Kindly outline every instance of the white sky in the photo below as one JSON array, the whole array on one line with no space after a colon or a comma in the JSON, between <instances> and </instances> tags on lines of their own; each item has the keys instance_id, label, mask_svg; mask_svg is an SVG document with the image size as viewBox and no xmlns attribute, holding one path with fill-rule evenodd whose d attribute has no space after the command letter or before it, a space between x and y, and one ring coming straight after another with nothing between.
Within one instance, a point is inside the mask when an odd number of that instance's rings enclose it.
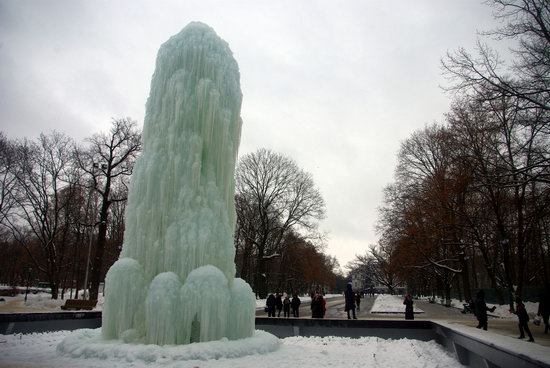
<instances>
[{"instance_id":1,"label":"white sky","mask_svg":"<svg viewBox=\"0 0 550 368\"><path fill-rule=\"evenodd\" d=\"M201 21L213 27L220 37L228 42L240 67L243 96L242 117L244 121L240 155L265 147L292 157L303 170L311 172L327 203L327 217L320 225L329 234L328 253L336 256L342 266L378 240L374 228L384 186L392 181L397 152L401 141L426 124L441 120L449 105L449 99L439 87L446 84L441 74L440 61L444 54L461 46L472 49L477 37L476 31L494 27L490 9L479 0L396 0L392 1L358 0L213 1L209 0L120 1L98 0L0 0L0 129L11 138L36 138L40 132L62 131L78 140L109 128L111 118L130 117L142 123L157 51L161 44L191 21Z\"/></svg>"}]
</instances>

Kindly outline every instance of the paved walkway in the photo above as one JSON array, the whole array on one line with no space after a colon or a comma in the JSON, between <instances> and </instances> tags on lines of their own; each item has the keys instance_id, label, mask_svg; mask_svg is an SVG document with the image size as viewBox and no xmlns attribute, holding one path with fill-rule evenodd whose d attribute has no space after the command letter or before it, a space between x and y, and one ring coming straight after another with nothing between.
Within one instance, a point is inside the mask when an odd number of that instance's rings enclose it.
<instances>
[{"instance_id":1,"label":"paved walkway","mask_svg":"<svg viewBox=\"0 0 550 368\"><path fill-rule=\"evenodd\" d=\"M415 314L415 319L440 321L445 321L451 323L457 323L475 328L477 321L473 314L462 314L460 309L447 307L439 304L433 304L426 301L421 301L415 300L415 304L426 313ZM489 331L502 335L509 336L514 338L519 336L518 320L502 319L489 317L488 326ZM376 297L371 297L365 296L361 300L360 309L356 312L358 319L404 319L404 314L371 314L370 311ZM327 300L327 307L326 318L347 318L347 314L344 310L344 297L340 298L335 298ZM529 323L529 327L534 337L536 344L550 347L550 334L544 334L544 325L539 326ZM310 303L303 303L300 309L300 318L311 318ZM261 311L256 314L259 316L267 316L267 313Z\"/></svg>"}]
</instances>

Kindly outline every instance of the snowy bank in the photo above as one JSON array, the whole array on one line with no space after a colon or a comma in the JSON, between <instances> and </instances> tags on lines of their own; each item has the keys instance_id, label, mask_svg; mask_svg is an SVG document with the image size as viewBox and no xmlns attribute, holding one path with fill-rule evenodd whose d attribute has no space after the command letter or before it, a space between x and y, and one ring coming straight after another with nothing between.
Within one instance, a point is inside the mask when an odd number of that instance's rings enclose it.
<instances>
[{"instance_id":1,"label":"snowy bank","mask_svg":"<svg viewBox=\"0 0 550 368\"><path fill-rule=\"evenodd\" d=\"M377 296L377 297L369 313L377 313L400 314L405 314L405 305L403 305L403 299L397 296L381 294ZM423 313L424 311L414 305L414 314Z\"/></svg>"}]
</instances>

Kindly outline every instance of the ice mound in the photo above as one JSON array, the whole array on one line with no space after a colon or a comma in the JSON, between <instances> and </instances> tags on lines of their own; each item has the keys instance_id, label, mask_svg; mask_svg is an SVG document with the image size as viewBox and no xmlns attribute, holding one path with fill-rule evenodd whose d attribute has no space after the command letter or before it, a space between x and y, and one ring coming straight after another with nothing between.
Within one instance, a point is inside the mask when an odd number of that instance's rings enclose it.
<instances>
[{"instance_id":1,"label":"ice mound","mask_svg":"<svg viewBox=\"0 0 550 368\"><path fill-rule=\"evenodd\" d=\"M234 204L234 173L242 121L240 115L242 97L238 67L227 44L208 25L193 22L163 44L159 50L146 109L143 134L143 152L136 163L132 177L126 213L124 243L120 258L107 273L105 302L103 312L102 335L105 339L161 345L186 344L193 342L217 341L223 338L236 339L251 337L254 332L255 298L250 287L242 280L233 278L235 273L233 236L236 218Z\"/></svg>"},{"instance_id":2,"label":"ice mound","mask_svg":"<svg viewBox=\"0 0 550 368\"><path fill-rule=\"evenodd\" d=\"M280 340L267 332L256 330L251 337L238 340L223 339L209 342L184 345L166 345L162 346L151 344L147 345L143 344L124 343L122 340L108 341L102 338L100 329L82 329L73 332L63 339L57 346L57 351L62 355L74 358L99 359L108 361L110 365L116 365L116 361L130 364L134 362L157 363L164 365L191 360L209 360L225 358L237 358L257 354L265 354L277 350L280 345Z\"/></svg>"}]
</instances>

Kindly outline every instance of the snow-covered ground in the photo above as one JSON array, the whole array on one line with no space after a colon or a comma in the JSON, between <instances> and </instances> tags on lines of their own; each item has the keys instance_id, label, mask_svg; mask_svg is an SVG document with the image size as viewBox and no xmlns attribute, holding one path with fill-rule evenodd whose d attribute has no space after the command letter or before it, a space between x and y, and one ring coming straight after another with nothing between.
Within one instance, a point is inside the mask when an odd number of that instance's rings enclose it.
<instances>
[{"instance_id":1,"label":"snow-covered ground","mask_svg":"<svg viewBox=\"0 0 550 368\"><path fill-rule=\"evenodd\" d=\"M62 331L47 333L0 335L0 367L54 367L59 368L75 366L89 368L97 367L132 368L148 367L185 368L231 367L254 368L265 365L268 361L286 363L300 367L346 367L350 366L383 367L462 367L452 355L434 341L426 342L407 339L392 340L369 337L354 339L339 337L296 337L279 339L258 330L253 338L235 341L219 341L178 346L168 346L123 344L117 340L109 345L99 339L99 330L79 330L74 332ZM489 332L449 323L449 327L471 336L541 360L550 363L548 348ZM372 309L387 313L403 313L402 297L379 295ZM34 294L29 298L27 307L39 309L60 308L52 304L48 294ZM256 305L262 309L266 300L258 300ZM302 301L307 302L310 298L304 297ZM457 301L453 301L458 306L462 304ZM341 296L334 295L327 298Z\"/></svg>"},{"instance_id":2,"label":"snow-covered ground","mask_svg":"<svg viewBox=\"0 0 550 368\"><path fill-rule=\"evenodd\" d=\"M279 340L275 351L265 353L261 351L262 344L249 344L246 340L202 343L178 346L130 345L125 354L120 354L120 349L105 347L102 354L91 355L87 358L75 358L68 354L60 352L58 346L70 332L66 331L57 332L23 335L0 335L1 347L0 366L35 367L92 367L134 368L155 366L185 368L231 367L254 368L274 364L291 365L295 367L348 367L352 366L371 367L405 367L409 368L424 367L453 368L462 366L453 357L434 341L426 342L408 339L388 340L372 337L365 337L357 339L334 337L293 337ZM220 357L224 350L232 350L232 357ZM80 350L79 355L86 356L86 352ZM270 344L268 337L264 336L266 343Z\"/></svg>"},{"instance_id":3,"label":"snow-covered ground","mask_svg":"<svg viewBox=\"0 0 550 368\"><path fill-rule=\"evenodd\" d=\"M516 315L510 312L510 308L508 304L503 305L487 303L488 308L492 308L494 305L496 308L494 312L488 312L488 315L504 319L517 319ZM529 315L533 318L537 314L538 310L538 302L524 302L527 311ZM457 299L451 299L451 307L463 310L466 301L461 301ZM435 298L435 303L442 304L446 301L439 298Z\"/></svg>"},{"instance_id":4,"label":"snow-covered ground","mask_svg":"<svg viewBox=\"0 0 550 368\"><path fill-rule=\"evenodd\" d=\"M27 296L27 300L25 303L25 294L18 294L13 297L1 297L5 300L0 302L0 313L19 313L58 312L62 311L60 307L65 303L66 299L69 299L69 294L66 294L65 299L59 299L55 300L51 298L51 294L42 292L37 294L29 293ZM102 309L104 299L101 295L96 306L95 311L101 311ZM81 294L78 298L82 298Z\"/></svg>"},{"instance_id":5,"label":"snow-covered ground","mask_svg":"<svg viewBox=\"0 0 550 368\"><path fill-rule=\"evenodd\" d=\"M395 296L382 294L378 295L370 312L373 313L404 313L403 297ZM518 318L515 314L510 312L509 304L502 305L487 303L488 308L496 307L495 312L488 312L488 315L503 319L510 319L514 320ZM534 302L524 302L527 310L532 319L537 314L538 308L538 303ZM462 310L464 307L465 301L461 301L457 299L451 299L451 307ZM423 309L417 308L417 302L414 306L414 313L424 313ZM435 304L443 304L446 302L439 298L435 298Z\"/></svg>"},{"instance_id":6,"label":"snow-covered ground","mask_svg":"<svg viewBox=\"0 0 550 368\"><path fill-rule=\"evenodd\" d=\"M374 313L405 314L405 305L403 305L403 298L397 296L391 295L380 294L376 298L370 311L370 313ZM415 314L420 313L424 313L424 311L416 306L416 303L413 308Z\"/></svg>"},{"instance_id":7,"label":"snow-covered ground","mask_svg":"<svg viewBox=\"0 0 550 368\"><path fill-rule=\"evenodd\" d=\"M65 300L61 299L55 300L51 299L51 294L42 292L37 294L29 293L27 296L27 300L25 303L25 294L19 294L14 297L3 296L4 301L0 301L0 313L22 313L26 312L30 313L43 312L57 312L61 311L61 307L69 297L69 293L66 293ZM266 304L266 299L256 299L256 310L263 310ZM97 311L101 311L103 306L104 298L100 295L97 306L92 310ZM300 296L301 303L306 303L311 301L310 296ZM342 296L339 294L327 294L324 298L330 299ZM82 299L82 294L78 297Z\"/></svg>"}]
</instances>

